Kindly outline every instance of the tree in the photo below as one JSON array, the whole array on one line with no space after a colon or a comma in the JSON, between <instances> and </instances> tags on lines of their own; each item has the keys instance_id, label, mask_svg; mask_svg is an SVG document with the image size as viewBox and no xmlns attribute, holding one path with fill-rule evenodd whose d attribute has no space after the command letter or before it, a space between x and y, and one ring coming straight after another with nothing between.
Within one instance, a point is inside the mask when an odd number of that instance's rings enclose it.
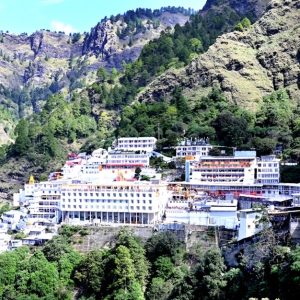
<instances>
[{"instance_id":1,"label":"tree","mask_svg":"<svg viewBox=\"0 0 300 300\"><path fill-rule=\"evenodd\" d=\"M161 278L165 280L169 279L171 277L175 270L174 264L172 262L170 257L161 256L157 258L157 259L154 263L154 267L156 276Z\"/></svg>"},{"instance_id":2,"label":"tree","mask_svg":"<svg viewBox=\"0 0 300 300\"><path fill-rule=\"evenodd\" d=\"M104 279L109 274L105 274L105 270L106 260L108 252L103 250L96 250L88 253L76 268L75 271L74 278L77 283L82 289L86 295L102 295L106 293L107 288L104 284Z\"/></svg>"},{"instance_id":3,"label":"tree","mask_svg":"<svg viewBox=\"0 0 300 300\"><path fill-rule=\"evenodd\" d=\"M108 74L106 70L102 67L100 67L97 72L97 76L100 82L105 82L108 78Z\"/></svg>"},{"instance_id":4,"label":"tree","mask_svg":"<svg viewBox=\"0 0 300 300\"><path fill-rule=\"evenodd\" d=\"M203 48L201 40L200 40L196 38L192 38L190 41L190 46L193 52L198 53L200 53L203 49Z\"/></svg>"},{"instance_id":5,"label":"tree","mask_svg":"<svg viewBox=\"0 0 300 300\"><path fill-rule=\"evenodd\" d=\"M141 286L138 282L135 277L135 272L134 263L132 259L129 251L127 247L121 245L117 247L114 262L113 277L113 281L111 287L111 293L108 299L113 299L124 300L122 299L131 300L143 300L144 298Z\"/></svg>"},{"instance_id":6,"label":"tree","mask_svg":"<svg viewBox=\"0 0 300 300\"><path fill-rule=\"evenodd\" d=\"M134 263L136 278L142 287L146 285L148 274L149 276L149 264L145 256L145 250L142 243L140 239L139 239L130 232L127 230L121 230L119 233L117 242L116 246L122 245L127 247L129 249L131 257Z\"/></svg>"},{"instance_id":7,"label":"tree","mask_svg":"<svg viewBox=\"0 0 300 300\"><path fill-rule=\"evenodd\" d=\"M79 33L73 33L72 40L72 42L73 44L79 41L81 37L81 34Z\"/></svg>"},{"instance_id":8,"label":"tree","mask_svg":"<svg viewBox=\"0 0 300 300\"><path fill-rule=\"evenodd\" d=\"M36 295L40 297L45 297L45 296L49 297L49 295L54 295L58 287L59 281L59 275L57 270L54 264L48 262L45 257L41 251L36 251L33 256L29 260L29 272L30 276L28 284L28 292Z\"/></svg>"},{"instance_id":9,"label":"tree","mask_svg":"<svg viewBox=\"0 0 300 300\"><path fill-rule=\"evenodd\" d=\"M251 24L251 21L246 17L244 17L241 22L242 25L244 29L246 29L250 28Z\"/></svg>"},{"instance_id":10,"label":"tree","mask_svg":"<svg viewBox=\"0 0 300 300\"><path fill-rule=\"evenodd\" d=\"M249 136L248 130L248 126L247 122L244 118L240 117L236 117L232 112L228 111L224 111L219 114L215 121L213 125L216 131L216 134L219 140L223 142L225 146L239 146L246 142Z\"/></svg>"},{"instance_id":11,"label":"tree","mask_svg":"<svg viewBox=\"0 0 300 300\"><path fill-rule=\"evenodd\" d=\"M167 281L162 278L158 277L154 277L151 282L147 290L147 299L152 300L160 299L165 300L169 299L169 297L174 287L174 286L171 281Z\"/></svg>"},{"instance_id":12,"label":"tree","mask_svg":"<svg viewBox=\"0 0 300 300\"><path fill-rule=\"evenodd\" d=\"M153 235L149 240L148 238L147 242L145 246L146 250L146 255L149 260L149 261L154 262L158 257L163 256L171 257L171 259L175 262L174 260L178 251L181 251L182 247L182 245L178 239L175 234L168 232L163 232Z\"/></svg>"},{"instance_id":13,"label":"tree","mask_svg":"<svg viewBox=\"0 0 300 300\"><path fill-rule=\"evenodd\" d=\"M258 156L266 155L270 155L275 149L276 144L276 140L267 137L263 138L255 137L252 142L254 147L255 147Z\"/></svg>"},{"instance_id":14,"label":"tree","mask_svg":"<svg viewBox=\"0 0 300 300\"><path fill-rule=\"evenodd\" d=\"M225 275L226 265L225 267L224 261L219 250L217 249L209 249L204 255L203 259L200 263L196 272L196 277L198 281L196 292L196 297L199 297L201 299L224 299L224 289L227 283Z\"/></svg>"},{"instance_id":15,"label":"tree","mask_svg":"<svg viewBox=\"0 0 300 300\"><path fill-rule=\"evenodd\" d=\"M236 24L235 29L236 30L242 32L244 31L244 28L241 22L240 22Z\"/></svg>"},{"instance_id":16,"label":"tree","mask_svg":"<svg viewBox=\"0 0 300 300\"><path fill-rule=\"evenodd\" d=\"M16 127L15 131L15 135L17 136L15 143L13 147L13 151L18 155L23 156L27 154L28 154L30 146L31 146L31 142L28 136L29 132L29 123L27 120L23 119L21 119Z\"/></svg>"}]
</instances>

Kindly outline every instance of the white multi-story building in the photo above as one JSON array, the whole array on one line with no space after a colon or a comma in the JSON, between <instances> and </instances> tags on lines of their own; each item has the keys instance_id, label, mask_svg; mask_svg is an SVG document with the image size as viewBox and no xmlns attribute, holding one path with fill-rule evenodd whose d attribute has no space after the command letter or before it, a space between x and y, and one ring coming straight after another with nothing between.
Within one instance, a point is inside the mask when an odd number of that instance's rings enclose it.
<instances>
[{"instance_id":1,"label":"white multi-story building","mask_svg":"<svg viewBox=\"0 0 300 300\"><path fill-rule=\"evenodd\" d=\"M279 183L280 181L280 169L279 171L280 164L280 160L275 157L277 156L273 155L269 155L271 156L262 156L259 160L258 158L257 167L257 181L262 183L265 184L270 184Z\"/></svg>"},{"instance_id":2,"label":"white multi-story building","mask_svg":"<svg viewBox=\"0 0 300 300\"><path fill-rule=\"evenodd\" d=\"M266 184L278 184L280 179L279 164L280 160L273 155L267 156L263 156L260 158L256 158L256 151L236 151L233 156L213 156L203 157L196 161L191 162L189 161L186 162L186 180L192 182L241 182L247 184L259 183Z\"/></svg>"},{"instance_id":3,"label":"white multi-story building","mask_svg":"<svg viewBox=\"0 0 300 300\"><path fill-rule=\"evenodd\" d=\"M181 142L179 146L176 147L176 158L188 158L192 157L196 159L201 158L199 157L207 156L209 155L209 151L214 147L205 140L203 139L197 139L195 140L186 140Z\"/></svg>"},{"instance_id":4,"label":"white multi-story building","mask_svg":"<svg viewBox=\"0 0 300 300\"><path fill-rule=\"evenodd\" d=\"M141 151L152 152L156 147L156 143L157 139L153 137L125 137L121 138L116 139L113 144L114 149L118 150L129 151Z\"/></svg>"},{"instance_id":5,"label":"white multi-story building","mask_svg":"<svg viewBox=\"0 0 300 300\"><path fill-rule=\"evenodd\" d=\"M127 166L125 165L140 167L148 167L150 158L148 153L144 151L132 152L134 151L121 151L115 150L117 151L110 151L107 158L107 163L108 165L119 166Z\"/></svg>"},{"instance_id":6,"label":"white multi-story building","mask_svg":"<svg viewBox=\"0 0 300 300\"><path fill-rule=\"evenodd\" d=\"M126 182L117 182L93 184L72 184L64 185L61 190L62 197L59 208L62 214L62 221L67 222L78 221L112 223L131 224L152 224L161 221L169 196L166 184L145 182Z\"/></svg>"},{"instance_id":7,"label":"white multi-story building","mask_svg":"<svg viewBox=\"0 0 300 300\"><path fill-rule=\"evenodd\" d=\"M25 184L24 190L20 190L20 194L18 192L20 205L28 210L28 219L43 219L52 220L56 222L59 220L59 206L61 195L60 191L62 184L66 182L62 180L58 180L54 181L50 181L31 184Z\"/></svg>"},{"instance_id":8,"label":"white multi-story building","mask_svg":"<svg viewBox=\"0 0 300 300\"><path fill-rule=\"evenodd\" d=\"M199 162L194 162L191 168L188 164L190 164L189 160L186 162L187 166L187 170L189 173L185 175L190 181L199 182L232 182L255 183L255 174L256 158L242 157L202 157Z\"/></svg>"}]
</instances>

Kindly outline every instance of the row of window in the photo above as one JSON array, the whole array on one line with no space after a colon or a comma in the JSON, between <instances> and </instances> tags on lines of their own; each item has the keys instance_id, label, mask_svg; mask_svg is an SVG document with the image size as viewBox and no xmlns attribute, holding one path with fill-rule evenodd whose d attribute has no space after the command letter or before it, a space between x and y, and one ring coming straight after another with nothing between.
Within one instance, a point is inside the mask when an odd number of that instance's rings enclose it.
<instances>
[{"instance_id":1,"label":"row of window","mask_svg":"<svg viewBox=\"0 0 300 300\"><path fill-rule=\"evenodd\" d=\"M279 174L259 174L258 177L261 178L279 178Z\"/></svg>"},{"instance_id":2,"label":"row of window","mask_svg":"<svg viewBox=\"0 0 300 300\"><path fill-rule=\"evenodd\" d=\"M80 196L84 195L85 196L89 196L93 197L94 196L99 197L101 194L101 197L111 197L112 194L112 197L117 197L117 193L94 193L92 192L88 193L84 193L78 192L80 193L73 192L73 196ZM143 198L146 198L147 196L150 198L152 198L152 194L150 193L142 193L144 194L136 193L118 193L118 197L126 197L124 198L131 197L140 197L141 194ZM71 196L72 193L68 192L68 193L63 192L62 195L63 196L67 196L65 195Z\"/></svg>"},{"instance_id":3,"label":"row of window","mask_svg":"<svg viewBox=\"0 0 300 300\"><path fill-rule=\"evenodd\" d=\"M203 153L197 152L180 152L176 154L178 155L176 156L186 156L190 155L194 156L198 155L207 156L208 154L208 152L201 152Z\"/></svg>"},{"instance_id":4,"label":"row of window","mask_svg":"<svg viewBox=\"0 0 300 300\"><path fill-rule=\"evenodd\" d=\"M78 199L80 203L84 202L85 203L120 203L129 203L129 201L127 200L116 200L94 199ZM143 200L136 200L136 204L137 202L138 204L140 203L147 204L145 203L152 204L152 200L147 200L149 201ZM77 199L62 199L62 202L72 202L76 203L77 201ZM131 203L134 203L135 201L133 200L131 200Z\"/></svg>"},{"instance_id":5,"label":"row of window","mask_svg":"<svg viewBox=\"0 0 300 300\"><path fill-rule=\"evenodd\" d=\"M118 145L118 148L126 148L124 149L129 148L152 148L155 146L152 144L140 144L130 145L124 144L122 145Z\"/></svg>"},{"instance_id":6,"label":"row of window","mask_svg":"<svg viewBox=\"0 0 300 300\"><path fill-rule=\"evenodd\" d=\"M210 151L208 150L212 149L212 147L208 147L196 146L193 146L189 147L177 147L177 150L189 151L193 150L198 151L196 150L200 151L198 150L203 151Z\"/></svg>"},{"instance_id":7,"label":"row of window","mask_svg":"<svg viewBox=\"0 0 300 300\"><path fill-rule=\"evenodd\" d=\"M67 205L63 204L62 207L63 209L67 208L71 209L101 209L103 210L108 209L118 210L116 209L123 210L128 210L129 208L129 206L119 206L113 205L115 206L106 205L108 206L102 205L103 206L95 205L96 206L90 205ZM146 206L130 206L130 210L147 210ZM148 206L148 210L153 210L153 208L152 206Z\"/></svg>"},{"instance_id":8,"label":"row of window","mask_svg":"<svg viewBox=\"0 0 300 300\"><path fill-rule=\"evenodd\" d=\"M146 143L144 142L154 143L155 141L154 137L153 139L120 139L118 140L118 144L127 143Z\"/></svg>"},{"instance_id":9,"label":"row of window","mask_svg":"<svg viewBox=\"0 0 300 300\"><path fill-rule=\"evenodd\" d=\"M258 167L278 167L279 165L279 163L258 163Z\"/></svg>"}]
</instances>

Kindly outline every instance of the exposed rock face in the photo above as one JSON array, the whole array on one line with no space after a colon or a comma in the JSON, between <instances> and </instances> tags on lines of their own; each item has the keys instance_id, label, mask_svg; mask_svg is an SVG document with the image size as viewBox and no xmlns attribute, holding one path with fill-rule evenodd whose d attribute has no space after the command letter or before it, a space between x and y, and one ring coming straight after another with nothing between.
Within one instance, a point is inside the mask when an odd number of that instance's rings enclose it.
<instances>
[{"instance_id":1,"label":"exposed rock face","mask_svg":"<svg viewBox=\"0 0 300 300\"><path fill-rule=\"evenodd\" d=\"M158 17L160 25L154 28L152 21L145 18L143 21L147 28L143 33L132 33L130 39L128 35L119 38L118 31L129 25L122 21L112 22L109 20L101 22L91 29L90 33L84 35L78 40L73 41L71 36L60 33L51 32L46 30L38 31L29 36L27 34L17 35L6 33L0 34L1 39L0 46L0 86L6 93L0 93L0 104L8 100L4 94L10 94L12 90L16 93L21 94L23 90L30 91L37 88L42 89L47 89L53 92L63 89L68 90L71 85L84 79L89 82L95 80L95 71L101 66L111 69L112 67L120 68L123 61L130 62L135 60L139 55L143 46L151 40L158 37L161 31L166 29L167 25L173 27L177 23L182 25L187 21L189 17L180 13L174 13L164 12ZM47 94L41 93L40 100L44 100ZM13 101L19 104L19 96L17 95Z\"/></svg>"},{"instance_id":2,"label":"exposed rock face","mask_svg":"<svg viewBox=\"0 0 300 300\"><path fill-rule=\"evenodd\" d=\"M234 32L226 34L217 39L216 43L210 47L208 51L197 58L184 69L168 72L152 83L145 92L137 97L141 101L151 101L169 95L177 87L182 87L185 93L191 95L200 94L215 85L220 86L229 100L240 105L245 108L255 110L258 102L263 96L281 88L286 88L291 94L294 99L299 99L300 93L300 69L299 65L300 31L299 23L300 15L300 6L299 1L277 0L271 2L262 18L258 21L245 32Z\"/></svg>"},{"instance_id":3,"label":"exposed rock face","mask_svg":"<svg viewBox=\"0 0 300 300\"><path fill-rule=\"evenodd\" d=\"M252 16L256 19L260 18L266 10L267 7L271 0L208 0L203 8L202 13L206 13L205 12L210 10L211 9L216 9L221 10L225 7L230 7L241 15L247 15Z\"/></svg>"},{"instance_id":4,"label":"exposed rock face","mask_svg":"<svg viewBox=\"0 0 300 300\"><path fill-rule=\"evenodd\" d=\"M144 45L150 41L160 36L160 33L168 27L173 27L177 24L182 25L188 21L189 17L181 14L174 14L167 12L165 12L157 18L160 25L157 27L146 19L143 20L143 24L146 29L144 32L136 33L130 36L121 37L118 33L125 29L129 25L122 21L112 22L109 20L97 24L84 39L82 50L82 55L94 55L99 58L103 59L104 66L110 68L114 66L120 69L122 61L129 62L137 59Z\"/></svg>"},{"instance_id":5,"label":"exposed rock face","mask_svg":"<svg viewBox=\"0 0 300 300\"><path fill-rule=\"evenodd\" d=\"M41 47L43 39L43 32L36 32L35 34L31 35L30 39L31 45L31 50L34 52L35 56L37 55Z\"/></svg>"}]
</instances>

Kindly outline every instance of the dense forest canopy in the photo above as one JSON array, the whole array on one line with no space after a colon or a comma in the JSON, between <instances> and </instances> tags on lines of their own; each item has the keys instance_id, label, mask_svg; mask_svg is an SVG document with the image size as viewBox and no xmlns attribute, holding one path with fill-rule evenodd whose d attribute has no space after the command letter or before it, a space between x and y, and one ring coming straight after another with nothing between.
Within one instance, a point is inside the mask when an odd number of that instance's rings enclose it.
<instances>
[{"instance_id":1,"label":"dense forest canopy","mask_svg":"<svg viewBox=\"0 0 300 300\"><path fill-rule=\"evenodd\" d=\"M187 251L184 244L178 241L176 236L169 232L155 234L144 243L129 231L121 230L114 246L110 248L95 250L82 255L72 247L73 234L78 233L82 236L86 235L88 230L83 228L63 226L59 236L48 242L44 247L31 250L25 246L12 252L7 252L0 255L1 274L0 279L0 298L4 300L13 299L39 299L50 300L59 299L63 300L77 298L82 300L103 299L137 300L150 299L174 300L247 299L251 297L264 298L297 299L300 295L299 269L300 259L300 247L292 248L277 244L270 236L271 232L265 231L263 241L254 245L251 254L240 255L238 267L231 267L226 264L219 249L215 248L204 248L197 244Z\"/></svg>"}]
</instances>

